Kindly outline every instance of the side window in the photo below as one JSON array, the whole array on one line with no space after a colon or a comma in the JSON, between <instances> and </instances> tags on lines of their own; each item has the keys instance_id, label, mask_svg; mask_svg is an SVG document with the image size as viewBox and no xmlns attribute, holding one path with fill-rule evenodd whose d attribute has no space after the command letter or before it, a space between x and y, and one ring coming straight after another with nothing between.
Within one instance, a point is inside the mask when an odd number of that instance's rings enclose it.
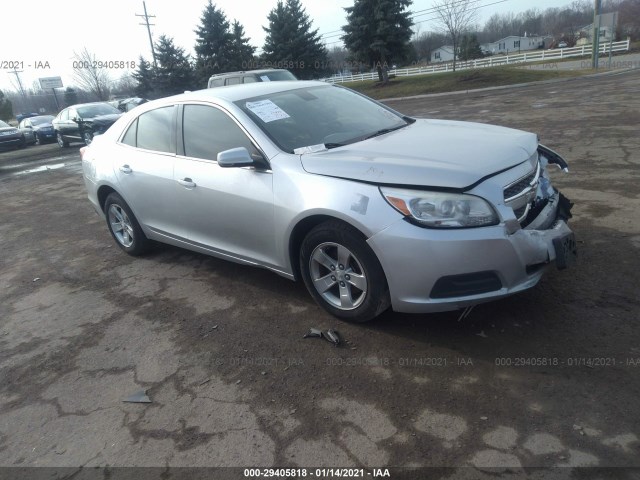
<instances>
[{"instance_id":1,"label":"side window","mask_svg":"<svg viewBox=\"0 0 640 480\"><path fill-rule=\"evenodd\" d=\"M245 76L243 79L244 83L256 83L257 81L256 77L252 75L250 76Z\"/></svg>"},{"instance_id":2,"label":"side window","mask_svg":"<svg viewBox=\"0 0 640 480\"><path fill-rule=\"evenodd\" d=\"M68 120L68 116L69 110L67 109L63 111L59 114L59 120L64 121Z\"/></svg>"},{"instance_id":3,"label":"side window","mask_svg":"<svg viewBox=\"0 0 640 480\"><path fill-rule=\"evenodd\" d=\"M137 124L136 144L138 148L161 152L174 153L171 148L171 141L173 122L174 106L170 106L152 110L143 114L138 117Z\"/></svg>"},{"instance_id":4,"label":"side window","mask_svg":"<svg viewBox=\"0 0 640 480\"><path fill-rule=\"evenodd\" d=\"M136 141L138 121L137 118L130 126L125 134L122 139L121 143L134 147L136 147Z\"/></svg>"},{"instance_id":5,"label":"side window","mask_svg":"<svg viewBox=\"0 0 640 480\"><path fill-rule=\"evenodd\" d=\"M27 122L28 121L25 120L21 121L18 127L19 129L23 129L27 127Z\"/></svg>"},{"instance_id":6,"label":"side window","mask_svg":"<svg viewBox=\"0 0 640 480\"><path fill-rule=\"evenodd\" d=\"M231 77L227 79L226 80L225 85L234 85L242 83L242 78L240 77Z\"/></svg>"},{"instance_id":7,"label":"side window","mask_svg":"<svg viewBox=\"0 0 640 480\"><path fill-rule=\"evenodd\" d=\"M216 161L218 153L232 148L245 147L251 153L258 152L250 140L238 126L225 112L213 107L201 105L185 105L183 112L183 129L185 156Z\"/></svg>"},{"instance_id":8,"label":"side window","mask_svg":"<svg viewBox=\"0 0 640 480\"><path fill-rule=\"evenodd\" d=\"M68 109L67 113L68 115L68 119L71 120L78 118L78 116L77 112L73 109Z\"/></svg>"}]
</instances>

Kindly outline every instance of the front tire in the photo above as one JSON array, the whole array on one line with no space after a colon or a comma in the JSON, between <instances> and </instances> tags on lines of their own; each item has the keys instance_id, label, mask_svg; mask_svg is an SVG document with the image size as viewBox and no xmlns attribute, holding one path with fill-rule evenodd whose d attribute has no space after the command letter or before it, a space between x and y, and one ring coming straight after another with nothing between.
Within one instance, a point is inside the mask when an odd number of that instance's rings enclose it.
<instances>
[{"instance_id":1,"label":"front tire","mask_svg":"<svg viewBox=\"0 0 640 480\"><path fill-rule=\"evenodd\" d=\"M60 148L64 148L69 147L69 142L65 140L64 139L60 132L56 132L56 140Z\"/></svg>"},{"instance_id":2,"label":"front tire","mask_svg":"<svg viewBox=\"0 0 640 480\"><path fill-rule=\"evenodd\" d=\"M310 231L303 241L299 259L302 276L306 287L317 303L334 316L347 321L360 323L371 320L390 307L390 297L387 282L382 268L375 254L367 244L363 235L351 226L338 221L328 221L317 226Z\"/></svg>"},{"instance_id":3,"label":"front tire","mask_svg":"<svg viewBox=\"0 0 640 480\"><path fill-rule=\"evenodd\" d=\"M83 133L82 137L85 144L85 145L89 146L92 142L93 138L93 136L92 132L87 131Z\"/></svg>"},{"instance_id":4,"label":"front tire","mask_svg":"<svg viewBox=\"0 0 640 480\"><path fill-rule=\"evenodd\" d=\"M150 242L146 237L133 213L121 196L114 192L109 195L105 202L104 208L108 228L112 236L120 248L132 256L138 256L147 252L150 246Z\"/></svg>"}]
</instances>

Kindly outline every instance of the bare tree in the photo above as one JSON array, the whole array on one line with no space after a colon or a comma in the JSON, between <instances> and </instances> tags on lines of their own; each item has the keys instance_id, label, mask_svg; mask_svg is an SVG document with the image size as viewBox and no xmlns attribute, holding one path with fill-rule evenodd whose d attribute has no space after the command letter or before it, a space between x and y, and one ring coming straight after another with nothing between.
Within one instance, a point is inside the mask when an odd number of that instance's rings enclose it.
<instances>
[{"instance_id":1,"label":"bare tree","mask_svg":"<svg viewBox=\"0 0 640 480\"><path fill-rule=\"evenodd\" d=\"M448 35L451 39L453 46L453 71L456 67L457 52L462 34L465 32L474 24L477 17L477 7L473 7L474 0L437 0L433 7L436 10L438 18L438 26L439 30Z\"/></svg>"},{"instance_id":2,"label":"bare tree","mask_svg":"<svg viewBox=\"0 0 640 480\"><path fill-rule=\"evenodd\" d=\"M73 77L78 86L96 96L98 100L105 101L109 98L111 80L107 69L100 65L94 54L90 53L86 47L78 53L74 52L74 57L73 68L74 72Z\"/></svg>"}]
</instances>

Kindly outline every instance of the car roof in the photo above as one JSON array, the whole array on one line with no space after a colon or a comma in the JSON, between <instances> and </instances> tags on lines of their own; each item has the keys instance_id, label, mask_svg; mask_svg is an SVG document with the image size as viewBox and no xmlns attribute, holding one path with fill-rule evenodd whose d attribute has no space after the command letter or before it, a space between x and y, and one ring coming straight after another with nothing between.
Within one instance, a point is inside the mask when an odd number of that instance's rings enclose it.
<instances>
[{"instance_id":1,"label":"car roof","mask_svg":"<svg viewBox=\"0 0 640 480\"><path fill-rule=\"evenodd\" d=\"M164 100L180 101L189 100L209 101L213 99L221 99L229 102L233 102L244 99L310 87L331 86L328 83L319 81L279 81L275 82L260 82L211 88L190 92L163 99Z\"/></svg>"},{"instance_id":2,"label":"car roof","mask_svg":"<svg viewBox=\"0 0 640 480\"><path fill-rule=\"evenodd\" d=\"M212 79L229 76L238 75L257 74L273 72L289 71L285 69L260 69L258 70L249 70L243 71L227 72L213 75L209 78Z\"/></svg>"},{"instance_id":3,"label":"car roof","mask_svg":"<svg viewBox=\"0 0 640 480\"><path fill-rule=\"evenodd\" d=\"M91 102L80 104L71 105L71 106L65 108L74 108L86 106L95 105L101 105L106 104L112 106L109 102L105 101L102 101L98 102Z\"/></svg>"}]
</instances>

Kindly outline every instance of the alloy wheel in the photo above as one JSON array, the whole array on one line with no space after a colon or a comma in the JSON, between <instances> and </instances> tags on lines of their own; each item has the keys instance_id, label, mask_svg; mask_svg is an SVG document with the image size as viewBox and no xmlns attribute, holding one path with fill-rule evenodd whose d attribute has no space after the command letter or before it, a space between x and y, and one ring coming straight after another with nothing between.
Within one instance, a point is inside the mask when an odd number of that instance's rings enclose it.
<instances>
[{"instance_id":1,"label":"alloy wheel","mask_svg":"<svg viewBox=\"0 0 640 480\"><path fill-rule=\"evenodd\" d=\"M122 207L116 204L111 204L108 213L110 226L114 235L119 243L123 246L128 248L132 246L134 242L134 230L130 219Z\"/></svg>"},{"instance_id":2,"label":"alloy wheel","mask_svg":"<svg viewBox=\"0 0 640 480\"><path fill-rule=\"evenodd\" d=\"M368 283L364 270L360 262L350 250L337 243L327 242L319 245L312 252L309 263L309 269L312 282L316 290L328 303L341 310L354 310L363 303L367 295Z\"/></svg>"}]
</instances>

